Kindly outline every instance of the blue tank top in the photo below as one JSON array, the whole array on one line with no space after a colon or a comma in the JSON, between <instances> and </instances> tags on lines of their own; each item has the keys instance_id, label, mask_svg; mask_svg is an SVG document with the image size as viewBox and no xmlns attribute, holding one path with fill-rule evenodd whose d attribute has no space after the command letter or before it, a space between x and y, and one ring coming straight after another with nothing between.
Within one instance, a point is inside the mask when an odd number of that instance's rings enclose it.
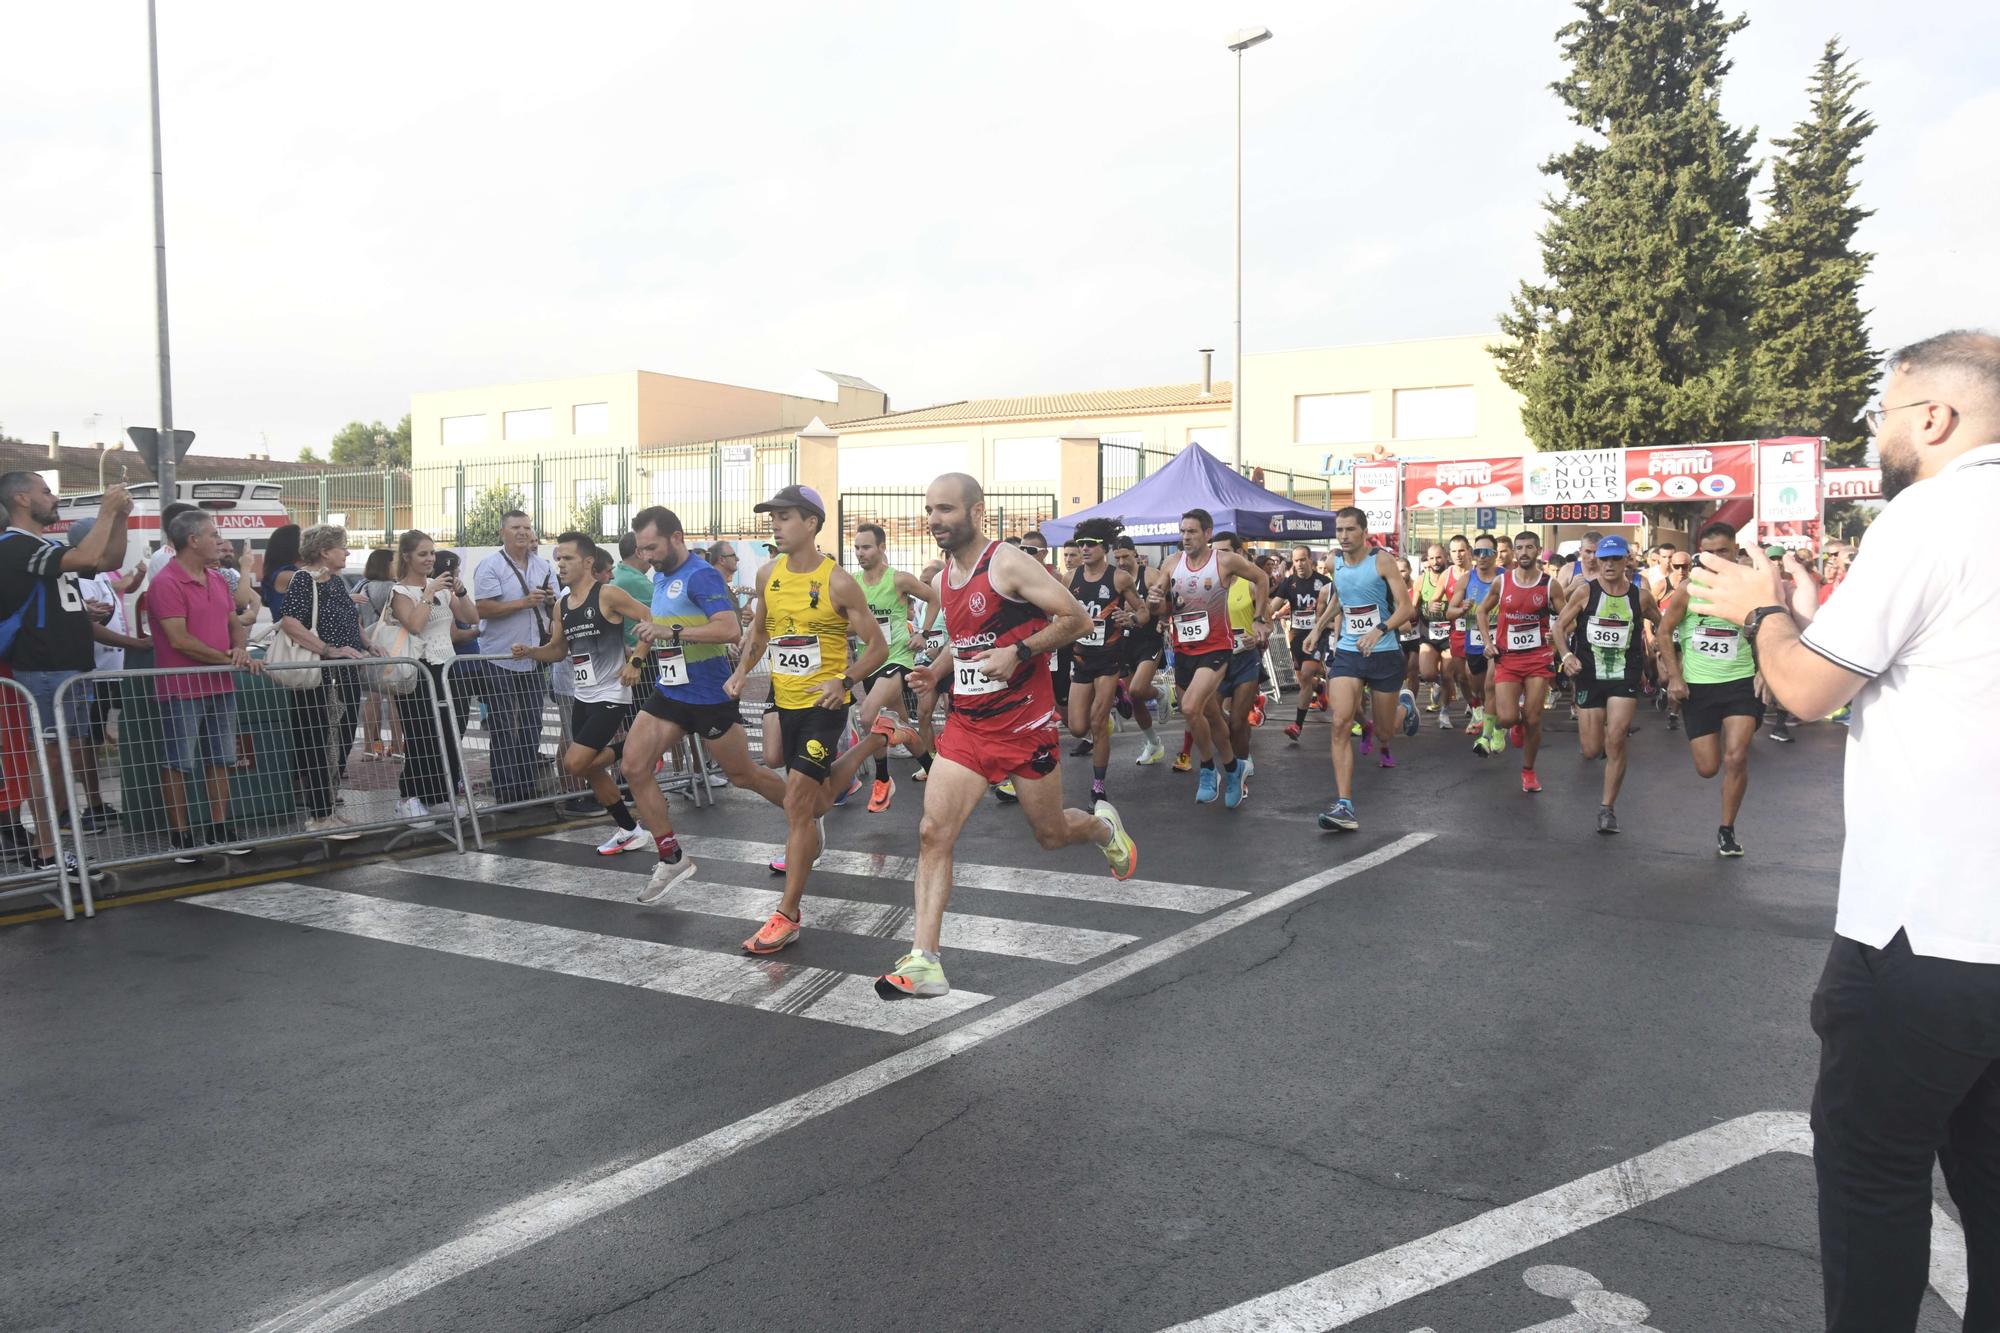
<instances>
[{"instance_id":1,"label":"blue tank top","mask_svg":"<svg viewBox=\"0 0 2000 1333\"><path fill-rule=\"evenodd\" d=\"M1369 629L1385 626L1394 611L1388 582L1376 569L1376 552L1370 550L1360 565L1350 567L1344 553L1337 553L1332 563L1336 595L1340 605L1340 635L1336 643L1336 651L1359 652L1358 638ZM1384 632L1374 647L1374 653L1397 653L1401 650L1396 634Z\"/></svg>"},{"instance_id":2,"label":"blue tank top","mask_svg":"<svg viewBox=\"0 0 2000 1333\"><path fill-rule=\"evenodd\" d=\"M1478 621L1472 610L1484 601L1491 587L1499 581L1506 566L1500 564L1491 580L1483 579L1475 566L1468 569L1466 579L1466 601L1467 613L1464 618L1467 656L1485 656L1485 645L1477 641L1478 632Z\"/></svg>"}]
</instances>

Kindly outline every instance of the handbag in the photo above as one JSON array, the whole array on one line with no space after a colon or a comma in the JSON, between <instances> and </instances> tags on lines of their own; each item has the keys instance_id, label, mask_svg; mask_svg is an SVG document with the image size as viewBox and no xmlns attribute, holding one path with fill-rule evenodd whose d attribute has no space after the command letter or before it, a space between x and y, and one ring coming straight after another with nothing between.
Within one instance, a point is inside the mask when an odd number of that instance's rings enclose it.
<instances>
[{"instance_id":1,"label":"handbag","mask_svg":"<svg viewBox=\"0 0 2000 1333\"><path fill-rule=\"evenodd\" d=\"M318 663L321 659L280 629L265 656L266 666L308 662ZM282 687L290 690L303 691L318 689L322 683L323 671L317 666L286 669L269 673L270 677ZM316 635L319 604L319 586L316 580L312 584L312 609L309 630ZM296 575L311 578L310 574L301 571Z\"/></svg>"},{"instance_id":2,"label":"handbag","mask_svg":"<svg viewBox=\"0 0 2000 1333\"><path fill-rule=\"evenodd\" d=\"M418 683L419 669L414 662L402 661L371 667L368 672L370 687L379 693L404 697L414 692ZM401 623L400 614L393 625L384 613L367 632L368 641L389 656L400 658L412 657L412 637L408 628ZM385 607L395 606L393 588L390 602Z\"/></svg>"}]
</instances>

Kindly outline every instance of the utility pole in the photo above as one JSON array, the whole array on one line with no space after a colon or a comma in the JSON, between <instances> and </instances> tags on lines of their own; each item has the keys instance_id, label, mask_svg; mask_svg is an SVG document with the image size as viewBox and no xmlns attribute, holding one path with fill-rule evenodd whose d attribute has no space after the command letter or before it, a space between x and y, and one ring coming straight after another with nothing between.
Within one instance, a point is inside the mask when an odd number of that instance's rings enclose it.
<instances>
[{"instance_id":1,"label":"utility pole","mask_svg":"<svg viewBox=\"0 0 2000 1333\"><path fill-rule=\"evenodd\" d=\"M157 320L160 449L156 454L155 475L159 483L160 505L162 509L175 499L175 476L179 453L175 440L172 404L163 187L162 148L157 40L156 0L148 0L149 77L151 97L152 172Z\"/></svg>"}]
</instances>

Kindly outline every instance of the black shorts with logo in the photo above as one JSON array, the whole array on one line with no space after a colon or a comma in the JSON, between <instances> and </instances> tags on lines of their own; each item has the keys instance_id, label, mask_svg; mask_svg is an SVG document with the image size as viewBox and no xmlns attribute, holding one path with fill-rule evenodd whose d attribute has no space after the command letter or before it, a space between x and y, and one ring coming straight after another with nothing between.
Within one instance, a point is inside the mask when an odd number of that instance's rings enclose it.
<instances>
[{"instance_id":1,"label":"black shorts with logo","mask_svg":"<svg viewBox=\"0 0 2000 1333\"><path fill-rule=\"evenodd\" d=\"M1074 683L1091 683L1100 678L1115 677L1121 674L1126 666L1125 656L1122 646L1099 649L1076 649L1072 655L1071 678Z\"/></svg>"},{"instance_id":2,"label":"black shorts with logo","mask_svg":"<svg viewBox=\"0 0 2000 1333\"><path fill-rule=\"evenodd\" d=\"M1688 696L1682 707L1683 729L1690 740L1716 734L1722 729L1724 719L1731 716L1750 716L1754 725L1761 725L1766 710L1755 689L1754 677L1745 677L1739 680L1710 684L1688 683Z\"/></svg>"},{"instance_id":3,"label":"black shorts with logo","mask_svg":"<svg viewBox=\"0 0 2000 1333\"><path fill-rule=\"evenodd\" d=\"M864 679L863 689L855 693L860 697L872 691L881 680L893 679L901 683L906 679L909 668L896 664L887 664Z\"/></svg>"},{"instance_id":4,"label":"black shorts with logo","mask_svg":"<svg viewBox=\"0 0 2000 1333\"><path fill-rule=\"evenodd\" d=\"M1128 632L1122 641L1126 666L1136 668L1138 664L1150 660L1157 663L1163 658L1165 646L1163 635L1155 628L1150 626Z\"/></svg>"},{"instance_id":5,"label":"black shorts with logo","mask_svg":"<svg viewBox=\"0 0 2000 1333\"><path fill-rule=\"evenodd\" d=\"M573 743L597 751L608 750L632 714L629 705L618 702L591 702L572 700L570 719L570 735Z\"/></svg>"},{"instance_id":6,"label":"black shorts with logo","mask_svg":"<svg viewBox=\"0 0 2000 1333\"><path fill-rule=\"evenodd\" d=\"M1174 668L1176 688L1184 692L1189 686L1196 672L1205 669L1212 669L1226 675L1233 655L1227 648L1197 655L1177 651L1174 658Z\"/></svg>"},{"instance_id":7,"label":"black shorts with logo","mask_svg":"<svg viewBox=\"0 0 2000 1333\"><path fill-rule=\"evenodd\" d=\"M1576 707L1581 710L1606 708L1609 698L1638 698L1638 690L1636 685L1621 678L1604 681L1580 676L1575 679Z\"/></svg>"},{"instance_id":8,"label":"black shorts with logo","mask_svg":"<svg viewBox=\"0 0 2000 1333\"><path fill-rule=\"evenodd\" d=\"M785 767L814 781L825 781L836 758L840 736L847 723L846 709L826 709L814 707L795 709L776 708Z\"/></svg>"},{"instance_id":9,"label":"black shorts with logo","mask_svg":"<svg viewBox=\"0 0 2000 1333\"><path fill-rule=\"evenodd\" d=\"M648 715L670 723L685 733L698 736L705 740L718 739L732 727L742 725L740 706L735 700L716 703L690 703L670 698L655 688L641 710Z\"/></svg>"}]
</instances>

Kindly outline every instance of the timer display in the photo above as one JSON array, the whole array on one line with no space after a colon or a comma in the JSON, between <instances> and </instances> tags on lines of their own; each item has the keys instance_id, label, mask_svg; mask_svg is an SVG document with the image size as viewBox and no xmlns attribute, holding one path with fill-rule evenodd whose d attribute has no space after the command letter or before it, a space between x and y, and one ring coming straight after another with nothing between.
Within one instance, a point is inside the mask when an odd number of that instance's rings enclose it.
<instances>
[{"instance_id":1,"label":"timer display","mask_svg":"<svg viewBox=\"0 0 2000 1333\"><path fill-rule=\"evenodd\" d=\"M1618 524L1621 518L1621 505L1611 502L1532 505L1524 506L1523 521L1527 523L1579 523Z\"/></svg>"}]
</instances>

